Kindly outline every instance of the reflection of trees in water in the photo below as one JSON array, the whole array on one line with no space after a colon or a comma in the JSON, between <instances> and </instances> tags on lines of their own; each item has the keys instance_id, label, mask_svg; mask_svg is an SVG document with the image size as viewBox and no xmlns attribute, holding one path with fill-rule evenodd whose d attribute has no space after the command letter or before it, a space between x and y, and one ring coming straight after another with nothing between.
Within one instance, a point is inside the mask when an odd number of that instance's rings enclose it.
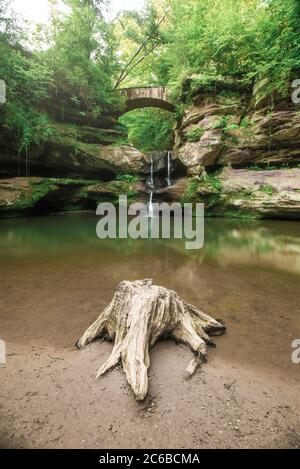
<instances>
[{"instance_id":1,"label":"reflection of trees in water","mask_svg":"<svg viewBox=\"0 0 300 469\"><path fill-rule=\"evenodd\" d=\"M288 271L296 273L300 273L300 239L299 224L295 222L266 221L262 222L257 222L251 223L243 223L235 224L225 223L217 236L219 242L215 243L215 230L212 236L212 249L208 249L207 254L213 256L219 264L226 265L251 265ZM210 241L208 236L207 241L209 247ZM217 229L217 225L213 228Z\"/></svg>"},{"instance_id":2,"label":"reflection of trees in water","mask_svg":"<svg viewBox=\"0 0 300 469\"><path fill-rule=\"evenodd\" d=\"M81 244L89 246L93 239L93 233L91 230L91 219L88 217L80 217L80 221L77 217L70 216L52 217L48 217L26 218L2 221L0 225L0 244L1 254L5 256L9 255L25 257L28 256L55 255L61 252L72 252L76 246ZM95 225L93 220L93 227Z\"/></svg>"},{"instance_id":3,"label":"reflection of trees in water","mask_svg":"<svg viewBox=\"0 0 300 469\"><path fill-rule=\"evenodd\" d=\"M132 257L140 257L149 265L149 275L151 275L151 263L155 258L159 259L161 266L165 265L167 272L168 264L174 262L192 267L193 262L197 265L207 262L223 265L252 265L300 273L300 240L299 223L295 222L273 221L257 221L229 219L205 219L205 239L204 248L199 250L185 250L185 239L119 239L111 239L101 240L96 237L96 224L98 219L93 216L74 215L68 216L38 217L36 218L0 221L0 254L2 259L45 257L46 258L61 255L94 256L92 254L106 256L113 255L121 258Z\"/></svg>"},{"instance_id":4,"label":"reflection of trees in water","mask_svg":"<svg viewBox=\"0 0 300 469\"><path fill-rule=\"evenodd\" d=\"M174 240L170 245L171 249L175 251L177 255L182 255L186 257L190 260L190 267L192 268L193 262L197 264L208 262L212 262L216 264L225 266L234 265L249 265L278 270L282 270L295 273L300 273L300 236L299 225L297 222L263 221L235 220L219 219L208 219L205 223L205 239L204 248L200 250L190 251L185 251L184 244L181 240Z\"/></svg>"},{"instance_id":5,"label":"reflection of trees in water","mask_svg":"<svg viewBox=\"0 0 300 469\"><path fill-rule=\"evenodd\" d=\"M266 230L262 229L261 231L246 234L237 232L233 232L233 238L237 241L234 247L232 243L225 245L219 256L219 263L223 265L237 265L258 266L262 268L268 268L300 274L300 238L295 238L284 236L279 236L275 237L271 235Z\"/></svg>"}]
</instances>

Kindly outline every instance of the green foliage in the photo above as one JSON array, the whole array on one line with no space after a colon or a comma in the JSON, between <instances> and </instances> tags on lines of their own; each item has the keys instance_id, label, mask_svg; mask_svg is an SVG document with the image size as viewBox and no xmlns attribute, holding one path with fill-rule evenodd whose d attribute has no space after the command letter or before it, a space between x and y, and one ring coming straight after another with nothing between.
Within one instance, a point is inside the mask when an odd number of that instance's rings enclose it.
<instances>
[{"instance_id":1,"label":"green foliage","mask_svg":"<svg viewBox=\"0 0 300 469\"><path fill-rule=\"evenodd\" d=\"M135 110L122 116L119 121L127 128L129 143L144 152L159 150L169 150L173 145L173 136L174 116L170 113L164 110L149 108Z\"/></svg>"},{"instance_id":2,"label":"green foliage","mask_svg":"<svg viewBox=\"0 0 300 469\"><path fill-rule=\"evenodd\" d=\"M197 194L199 186L199 179L195 177L196 178L192 178L188 179L187 185L184 193L182 197L181 198L181 203L193 203L197 202L198 198L198 194Z\"/></svg>"},{"instance_id":3,"label":"green foliage","mask_svg":"<svg viewBox=\"0 0 300 469\"><path fill-rule=\"evenodd\" d=\"M225 128L226 131L234 130L238 130L240 128L238 124L233 123L228 125Z\"/></svg>"},{"instance_id":4,"label":"green foliage","mask_svg":"<svg viewBox=\"0 0 300 469\"><path fill-rule=\"evenodd\" d=\"M209 174L205 173L200 177L194 177L189 179L184 193L181 199L181 203L191 203L204 202L207 209L220 204L221 197L221 182L216 172Z\"/></svg>"},{"instance_id":5,"label":"green foliage","mask_svg":"<svg viewBox=\"0 0 300 469\"><path fill-rule=\"evenodd\" d=\"M239 144L239 137L240 133L235 134L234 131L240 131L243 136L252 137L252 132L251 128L252 124L249 119L245 118L238 124L234 122L230 123L231 115L225 115L220 117L214 125L214 128L218 128L222 130L222 137L224 141L225 139L235 145Z\"/></svg>"},{"instance_id":6,"label":"green foliage","mask_svg":"<svg viewBox=\"0 0 300 469\"><path fill-rule=\"evenodd\" d=\"M298 0L200 0L164 0L164 10L166 19L155 32L159 35L159 44L138 67L130 72L126 79L131 85L148 84L162 84L167 85L177 105L191 103L192 97L198 93L218 94L225 99L231 99L239 96L240 91L251 90L255 82L259 89L260 98L276 91L286 95L289 91L291 77L297 76L300 69L300 4ZM150 24L154 25L160 15L156 11L160 2L149 0L147 4L152 5L152 24L149 14L139 19L135 18L136 26L129 22L128 17L118 25L123 59L129 59L145 37L143 27L147 33ZM237 124L227 125L227 116L218 124L223 131L238 130ZM251 125L245 118L238 127L245 129ZM259 83L265 83L261 88Z\"/></svg>"},{"instance_id":7,"label":"green foliage","mask_svg":"<svg viewBox=\"0 0 300 469\"><path fill-rule=\"evenodd\" d=\"M105 184L105 188L112 193L115 197L116 202L120 195L126 194L128 198L132 203L136 196L137 195L137 191L136 186L133 181L130 182L126 180L120 180L116 181L112 181Z\"/></svg>"},{"instance_id":8,"label":"green foliage","mask_svg":"<svg viewBox=\"0 0 300 469\"><path fill-rule=\"evenodd\" d=\"M240 127L245 129L251 126L252 125L250 120L246 117L245 118L244 117L240 123Z\"/></svg>"},{"instance_id":9,"label":"green foliage","mask_svg":"<svg viewBox=\"0 0 300 469\"><path fill-rule=\"evenodd\" d=\"M124 145L129 145L128 136L126 135L119 135L115 140L110 146L118 147ZM124 130L123 128L122 130Z\"/></svg>"},{"instance_id":10,"label":"green foliage","mask_svg":"<svg viewBox=\"0 0 300 469\"><path fill-rule=\"evenodd\" d=\"M218 121L214 124L213 128L216 129L224 129L226 128L228 124L228 120L230 119L230 116L226 115L224 115L220 117Z\"/></svg>"},{"instance_id":11,"label":"green foliage","mask_svg":"<svg viewBox=\"0 0 300 469\"><path fill-rule=\"evenodd\" d=\"M166 32L167 44L164 49L163 58L168 65L168 80L176 96L181 97L187 77L191 78L191 94L200 87L207 91L214 91L215 84L221 77L229 82L237 83L251 86L254 80L268 77L268 84L264 90L265 94L275 89L287 92L287 85L291 75L300 69L300 5L298 0L202 0L200 4L198 0L172 0L169 18L170 25Z\"/></svg>"},{"instance_id":12,"label":"green foliage","mask_svg":"<svg viewBox=\"0 0 300 469\"><path fill-rule=\"evenodd\" d=\"M49 96L49 89L52 85L52 72L43 64L39 61L34 59L31 54L25 53L20 44L23 38L24 33L20 31L16 25L14 17L10 17L7 12L8 2L0 1L0 77L5 80L7 87L7 103L0 108L0 126L4 125L10 129L18 144L19 154L24 153L26 156L26 168L27 164L28 150L33 143L37 144L49 136L51 132L49 117L38 109L42 100L46 100Z\"/></svg>"},{"instance_id":13,"label":"green foliage","mask_svg":"<svg viewBox=\"0 0 300 469\"><path fill-rule=\"evenodd\" d=\"M118 42L118 65L120 70L115 84L115 88L129 86L138 82L139 85L161 84L159 76L164 68L164 64L159 60L160 54L159 48L163 45L164 41L162 30L162 25L165 19L165 13L155 6L153 1L147 1L143 11L125 11L121 12L115 25L114 32Z\"/></svg>"},{"instance_id":14,"label":"green foliage","mask_svg":"<svg viewBox=\"0 0 300 469\"><path fill-rule=\"evenodd\" d=\"M116 179L116 180L120 181L124 181L130 183L134 183L138 181L138 177L130 174L117 174Z\"/></svg>"},{"instance_id":15,"label":"green foliage","mask_svg":"<svg viewBox=\"0 0 300 469\"><path fill-rule=\"evenodd\" d=\"M275 164L266 163L268 164L266 165L261 166L257 164L252 164L247 167L247 169L253 170L256 171L265 171L265 170L269 171L281 169L289 169L292 167L299 167L300 165L291 165L287 162L282 162L275 165Z\"/></svg>"},{"instance_id":16,"label":"green foliage","mask_svg":"<svg viewBox=\"0 0 300 469\"><path fill-rule=\"evenodd\" d=\"M206 174L205 180L216 193L220 192L221 188L221 182L217 174L216 173Z\"/></svg>"},{"instance_id":17,"label":"green foliage","mask_svg":"<svg viewBox=\"0 0 300 469\"><path fill-rule=\"evenodd\" d=\"M199 126L193 129L189 130L186 134L186 136L187 140L191 142L195 142L199 141L204 134L205 133L205 129L203 127Z\"/></svg>"},{"instance_id":18,"label":"green foliage","mask_svg":"<svg viewBox=\"0 0 300 469\"><path fill-rule=\"evenodd\" d=\"M59 90L59 95L67 96L73 104L78 106L78 113L83 117L99 118L107 107L111 108L117 103L115 95L111 93L112 85L112 76L116 69L115 52L115 43L111 25L104 20L102 12L102 2L97 2L82 0L63 0L69 8L71 13L62 16L54 7L52 11L52 16L50 28L46 28L46 35L53 45L43 53L39 53L43 60L53 72L55 83ZM42 29L40 40L42 39Z\"/></svg>"},{"instance_id":19,"label":"green foliage","mask_svg":"<svg viewBox=\"0 0 300 469\"><path fill-rule=\"evenodd\" d=\"M263 168L256 164L253 164L249 165L247 169L248 169L256 171L260 171L264 169L265 168Z\"/></svg>"},{"instance_id":20,"label":"green foliage","mask_svg":"<svg viewBox=\"0 0 300 469\"><path fill-rule=\"evenodd\" d=\"M60 101L78 108L78 116L84 117L99 118L103 111L112 112L119 100L111 93L111 81L115 65L111 26L104 21L101 11L101 2L81 0L65 0L65 4L69 6L69 13L64 15L59 14L53 4L51 24L39 29L35 50L28 51L23 44L28 48L29 32L19 28L16 15L9 10L10 0L0 0L0 78L5 80L7 87L7 103L0 106L0 125L6 125L16 139L20 154L24 153L26 157L26 167L30 147L34 144L39 144L53 135L53 129L46 110L53 105L59 106Z\"/></svg>"},{"instance_id":21,"label":"green foliage","mask_svg":"<svg viewBox=\"0 0 300 469\"><path fill-rule=\"evenodd\" d=\"M15 130L17 136L19 141L19 152L28 151L33 144L38 144L46 140L50 137L54 135L55 132L47 115L37 112L33 109L15 105L13 106L8 105L8 113L5 122L10 128Z\"/></svg>"},{"instance_id":22,"label":"green foliage","mask_svg":"<svg viewBox=\"0 0 300 469\"><path fill-rule=\"evenodd\" d=\"M272 195L274 192L274 188L272 186L268 185L264 185L260 187L260 191L261 191L269 195Z\"/></svg>"},{"instance_id":23,"label":"green foliage","mask_svg":"<svg viewBox=\"0 0 300 469\"><path fill-rule=\"evenodd\" d=\"M51 116L67 122L65 111L72 109L74 121L99 119L117 114L122 102L112 90L115 85L167 85L176 101L178 111L175 116L156 109L142 109L124 115L120 120L128 131L128 140L122 136L118 144L130 143L143 151L166 150L172 148L174 122L181 119L184 109L197 93L219 94L225 104L240 96L240 91L249 90L256 84L257 99L278 91L283 94L289 92L291 78L298 77L300 69L300 0L200 0L147 0L143 12L121 12L115 21L107 21L104 16L105 0L61 0L69 8L63 13L59 9L59 2L52 0L51 19L49 25L39 26L34 34L25 27L21 28L15 14L8 13L11 0L0 0L0 78L7 82L7 104L0 107L0 125L6 125L17 138L19 151L28 155L31 145L41 143L52 135ZM251 122L244 118L239 125L230 122L230 116L222 116L216 125L223 133L251 127ZM199 128L188 133L187 140L199 141L203 130Z\"/></svg>"}]
</instances>

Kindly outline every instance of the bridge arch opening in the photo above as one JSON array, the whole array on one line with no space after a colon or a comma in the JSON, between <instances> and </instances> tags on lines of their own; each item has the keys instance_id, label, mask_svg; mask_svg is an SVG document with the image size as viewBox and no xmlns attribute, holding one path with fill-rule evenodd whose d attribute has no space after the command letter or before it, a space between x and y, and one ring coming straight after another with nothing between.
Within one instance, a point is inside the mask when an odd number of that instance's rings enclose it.
<instances>
[{"instance_id":1,"label":"bridge arch opening","mask_svg":"<svg viewBox=\"0 0 300 469\"><path fill-rule=\"evenodd\" d=\"M129 110L120 116L118 120L124 133L124 138L122 143L131 145L146 153L154 151L167 151L172 149L174 144L175 113L158 106L145 106Z\"/></svg>"}]
</instances>

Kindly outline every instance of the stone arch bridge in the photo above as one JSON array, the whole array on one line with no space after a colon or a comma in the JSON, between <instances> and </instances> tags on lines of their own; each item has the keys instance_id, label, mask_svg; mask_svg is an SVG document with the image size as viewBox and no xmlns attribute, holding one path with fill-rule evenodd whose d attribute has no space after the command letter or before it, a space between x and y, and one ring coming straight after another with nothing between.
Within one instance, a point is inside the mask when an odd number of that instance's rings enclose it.
<instances>
[{"instance_id":1,"label":"stone arch bridge","mask_svg":"<svg viewBox=\"0 0 300 469\"><path fill-rule=\"evenodd\" d=\"M163 86L153 87L149 86L147 87L136 87L120 89L118 91L121 95L125 97L125 109L123 114L132 110L139 108L150 107L154 107L163 109L171 112L175 112L176 108L171 102L168 97L167 88Z\"/></svg>"}]
</instances>

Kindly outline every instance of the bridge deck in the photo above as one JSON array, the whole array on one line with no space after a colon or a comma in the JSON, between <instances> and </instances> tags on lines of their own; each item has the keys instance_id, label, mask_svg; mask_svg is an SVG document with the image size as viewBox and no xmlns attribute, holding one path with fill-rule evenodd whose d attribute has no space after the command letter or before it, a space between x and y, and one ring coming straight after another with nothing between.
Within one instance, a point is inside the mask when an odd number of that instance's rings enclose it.
<instances>
[{"instance_id":1,"label":"bridge deck","mask_svg":"<svg viewBox=\"0 0 300 469\"><path fill-rule=\"evenodd\" d=\"M127 97L127 99L148 98L146 97L157 99L167 100L167 92L166 87L143 87L135 88L137 87L134 87L130 88L126 88L119 90L121 94L122 95Z\"/></svg>"},{"instance_id":2,"label":"bridge deck","mask_svg":"<svg viewBox=\"0 0 300 469\"><path fill-rule=\"evenodd\" d=\"M122 96L126 97L126 108L125 112L127 112L134 109L146 107L156 107L164 109L174 113L176 107L169 101L168 97L167 88L164 86L154 87L148 86L143 87L135 87L119 89L118 91Z\"/></svg>"}]
</instances>

